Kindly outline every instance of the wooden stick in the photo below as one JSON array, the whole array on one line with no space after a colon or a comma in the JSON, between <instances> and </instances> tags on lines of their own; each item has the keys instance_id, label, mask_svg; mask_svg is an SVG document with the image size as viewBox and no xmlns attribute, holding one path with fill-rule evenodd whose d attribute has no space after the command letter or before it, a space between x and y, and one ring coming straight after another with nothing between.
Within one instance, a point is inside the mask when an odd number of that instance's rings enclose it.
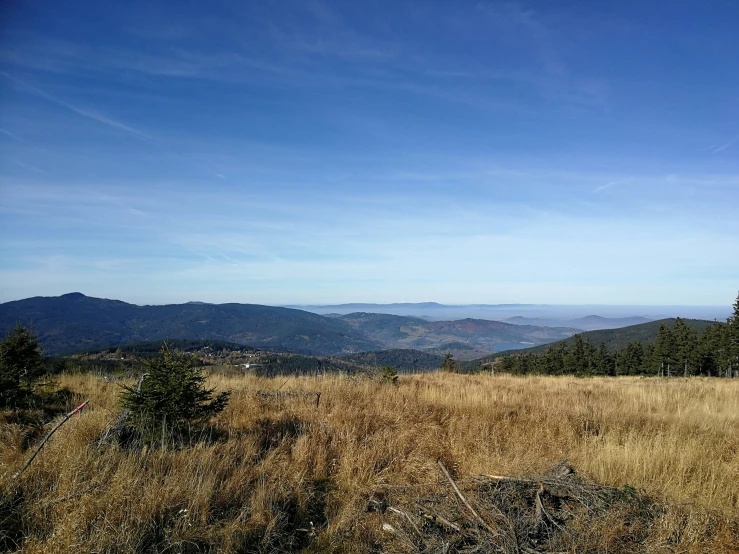
<instances>
[{"instance_id":1,"label":"wooden stick","mask_svg":"<svg viewBox=\"0 0 739 554\"><path fill-rule=\"evenodd\" d=\"M545 509L541 500L541 497L545 490L545 487L543 483L540 483L540 486L536 494L535 500L536 504L536 513L537 523L539 526L543 525L545 517L553 524L562 531L567 531L559 525Z\"/></svg>"},{"instance_id":2,"label":"wooden stick","mask_svg":"<svg viewBox=\"0 0 739 554\"><path fill-rule=\"evenodd\" d=\"M457 495L481 526L493 535L498 535L482 518L467 500L445 467L441 460L437 460L437 463L452 486Z\"/></svg>"},{"instance_id":3,"label":"wooden stick","mask_svg":"<svg viewBox=\"0 0 739 554\"><path fill-rule=\"evenodd\" d=\"M430 521L437 524L444 526L453 530L457 532L461 532L461 526L448 520L440 515L434 513L429 509L418 502L415 503L419 508L421 516Z\"/></svg>"},{"instance_id":4,"label":"wooden stick","mask_svg":"<svg viewBox=\"0 0 739 554\"><path fill-rule=\"evenodd\" d=\"M418 536L422 541L423 536L418 528L408 513L399 509L395 508L389 505L386 509L394 513L404 516Z\"/></svg>"},{"instance_id":5,"label":"wooden stick","mask_svg":"<svg viewBox=\"0 0 739 554\"><path fill-rule=\"evenodd\" d=\"M480 476L491 480L500 481L531 483L535 482L534 480L523 478L519 478L507 476L493 475L492 474L480 473Z\"/></svg>"},{"instance_id":6,"label":"wooden stick","mask_svg":"<svg viewBox=\"0 0 739 554\"><path fill-rule=\"evenodd\" d=\"M51 430L24 465L21 469L12 476L11 480L15 480L29 467L31 463L54 433L75 414L79 412L88 404L89 400L87 400L70 412Z\"/></svg>"},{"instance_id":7,"label":"wooden stick","mask_svg":"<svg viewBox=\"0 0 739 554\"><path fill-rule=\"evenodd\" d=\"M543 519L544 513L544 508L541 500L541 496L544 491L544 485L540 482L540 486L536 493L535 498L536 512L535 512L537 523L537 527L540 528L544 523Z\"/></svg>"}]
</instances>

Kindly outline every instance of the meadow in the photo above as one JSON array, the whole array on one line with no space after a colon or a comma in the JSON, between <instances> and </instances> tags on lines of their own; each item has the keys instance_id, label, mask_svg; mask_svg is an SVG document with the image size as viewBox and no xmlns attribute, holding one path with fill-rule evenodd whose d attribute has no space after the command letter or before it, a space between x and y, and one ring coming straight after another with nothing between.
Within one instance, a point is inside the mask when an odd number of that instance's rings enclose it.
<instances>
[{"instance_id":1,"label":"meadow","mask_svg":"<svg viewBox=\"0 0 739 554\"><path fill-rule=\"evenodd\" d=\"M183 445L165 437L163 446L97 445L100 437L119 415L120 384L91 374L61 375L59 385L75 394L66 401L69 407L89 398L89 406L62 427L18 480L11 479L49 429L9 411L0 413L0 547L29 553L84 552L112 553L151 552L414 552L414 545L387 532L390 515L367 511L368 502L377 491L440 482L439 459L461 483L482 473L519 477L542 475L565 458L580 478L611 487L628 487L651 502L649 515L624 543L624 529L634 525L627 516L609 515L601 525L575 528L567 552L738 552L739 545L739 380L710 378L620 378L524 377L436 373L401 376L396 386L365 376L336 375L282 378L210 375L208 385L233 392L228 407L213 422L213 428Z\"/></svg>"}]
</instances>

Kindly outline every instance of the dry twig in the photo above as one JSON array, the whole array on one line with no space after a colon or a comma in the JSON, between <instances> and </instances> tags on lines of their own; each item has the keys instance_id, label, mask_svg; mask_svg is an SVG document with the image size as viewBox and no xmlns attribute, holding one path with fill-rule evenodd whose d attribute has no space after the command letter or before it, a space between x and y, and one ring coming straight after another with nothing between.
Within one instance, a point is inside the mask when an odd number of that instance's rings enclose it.
<instances>
[{"instance_id":1,"label":"dry twig","mask_svg":"<svg viewBox=\"0 0 739 554\"><path fill-rule=\"evenodd\" d=\"M50 431L23 466L21 469L12 476L11 480L17 479L30 465L34 459L54 433L74 415L82 410L89 402L89 400L87 400L63 417L64 418Z\"/></svg>"},{"instance_id":2,"label":"dry twig","mask_svg":"<svg viewBox=\"0 0 739 554\"><path fill-rule=\"evenodd\" d=\"M438 464L445 476L449 481L457 495L474 517L479 524L490 533L497 536L498 535L482 518L467 500L464 496L444 465L441 460L437 460Z\"/></svg>"}]
</instances>

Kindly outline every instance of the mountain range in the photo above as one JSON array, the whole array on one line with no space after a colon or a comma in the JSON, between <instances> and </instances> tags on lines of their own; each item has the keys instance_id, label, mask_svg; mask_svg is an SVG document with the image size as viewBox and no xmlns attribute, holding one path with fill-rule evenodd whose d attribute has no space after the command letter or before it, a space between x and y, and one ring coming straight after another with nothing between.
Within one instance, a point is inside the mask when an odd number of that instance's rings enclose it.
<instances>
[{"instance_id":1,"label":"mountain range","mask_svg":"<svg viewBox=\"0 0 739 554\"><path fill-rule=\"evenodd\" d=\"M371 340L383 344L385 348L422 350L437 353L451 352L458 359L473 359L499 350L548 343L568 337L580 330L573 328L532 326L528 325L515 325L503 322L469 318L451 321L429 321L421 318L362 312L332 317L345 322Z\"/></svg>"},{"instance_id":2,"label":"mountain range","mask_svg":"<svg viewBox=\"0 0 739 554\"><path fill-rule=\"evenodd\" d=\"M170 339L210 339L223 340L254 347L318 355L334 355L389 349L418 349L433 354L450 351L461 359L473 359L497 350L538 345L566 338L579 330L572 328L551 328L469 318L455 321L429 321L425 319L384 314L356 313L329 317L297 309L250 304L218 304L196 303L140 306L119 301L89 297L78 292L55 297L37 297L0 304L0 331L8 331L15 323L32 324L46 353L56 354L140 341Z\"/></svg>"},{"instance_id":3,"label":"mountain range","mask_svg":"<svg viewBox=\"0 0 739 554\"><path fill-rule=\"evenodd\" d=\"M641 316L611 318L594 315L588 316L566 320L561 320L542 318L529 318L522 316L516 316L505 319L506 322L518 325L551 326L571 327L587 331L594 330L619 328L646 323L654 319Z\"/></svg>"},{"instance_id":4,"label":"mountain range","mask_svg":"<svg viewBox=\"0 0 739 554\"><path fill-rule=\"evenodd\" d=\"M627 305L592 305L505 304L472 304L460 305L442 304L435 302L420 302L416 303L391 303L383 304L361 303L322 305L291 305L287 307L309 311L321 315L344 315L356 312L378 313L403 316L418 317L432 321L458 320L467 318L500 321L508 323L555 327L572 327L584 330L613 328L673 317L712 320L723 320L730 315L730 309L726 306Z\"/></svg>"},{"instance_id":5,"label":"mountain range","mask_svg":"<svg viewBox=\"0 0 739 554\"><path fill-rule=\"evenodd\" d=\"M276 348L314 354L331 354L381 349L381 345L371 340L341 321L300 310L248 304L183 304L156 306L139 306L120 301L89 297L79 293L71 293L56 297L37 297L0 304L0 327L4 332L17 322L32 324L46 353L51 354L97 348L131 342L166 339L218 339L256 347Z\"/></svg>"}]
</instances>

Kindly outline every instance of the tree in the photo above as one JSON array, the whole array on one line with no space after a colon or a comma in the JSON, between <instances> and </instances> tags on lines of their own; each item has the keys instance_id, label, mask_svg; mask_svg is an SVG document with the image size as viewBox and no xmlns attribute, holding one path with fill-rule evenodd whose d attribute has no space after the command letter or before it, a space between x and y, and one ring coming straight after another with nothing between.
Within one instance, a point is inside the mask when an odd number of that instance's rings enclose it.
<instances>
[{"instance_id":1,"label":"tree","mask_svg":"<svg viewBox=\"0 0 739 554\"><path fill-rule=\"evenodd\" d=\"M618 359L620 373L626 375L632 375L641 373L643 371L644 351L642 344L636 341L632 341L627 343L626 347L620 351Z\"/></svg>"},{"instance_id":2,"label":"tree","mask_svg":"<svg viewBox=\"0 0 739 554\"><path fill-rule=\"evenodd\" d=\"M446 353L443 361L441 367L441 371L453 373L458 373L458 366L451 353Z\"/></svg>"},{"instance_id":3,"label":"tree","mask_svg":"<svg viewBox=\"0 0 739 554\"><path fill-rule=\"evenodd\" d=\"M575 334L571 339L571 345L564 357L565 371L580 376L585 375L588 371L589 366L588 353L589 347L586 340L581 334Z\"/></svg>"},{"instance_id":4,"label":"tree","mask_svg":"<svg viewBox=\"0 0 739 554\"><path fill-rule=\"evenodd\" d=\"M598 375L604 375L615 376L616 374L615 358L610 354L604 342L601 342L595 354L595 373Z\"/></svg>"},{"instance_id":5,"label":"tree","mask_svg":"<svg viewBox=\"0 0 739 554\"><path fill-rule=\"evenodd\" d=\"M671 367L674 357L674 338L671 330L666 324L662 323L659 329L657 338L654 344L653 357L654 364L658 370L660 376L664 376L665 370L667 370L667 375L670 376Z\"/></svg>"},{"instance_id":6,"label":"tree","mask_svg":"<svg viewBox=\"0 0 739 554\"><path fill-rule=\"evenodd\" d=\"M695 332L691 327L686 324L684 320L678 317L675 322L672 332L674 339L675 356L678 367L682 368L684 377L688 377L692 372L692 368L695 364L696 356L697 337Z\"/></svg>"},{"instance_id":7,"label":"tree","mask_svg":"<svg viewBox=\"0 0 739 554\"><path fill-rule=\"evenodd\" d=\"M395 366L385 366L381 368L381 373L383 382L394 385L397 385L398 377L398 373Z\"/></svg>"},{"instance_id":8,"label":"tree","mask_svg":"<svg viewBox=\"0 0 739 554\"><path fill-rule=\"evenodd\" d=\"M146 374L139 387L125 386L121 399L122 406L129 411L129 421L133 427L146 434L156 429L168 427L176 431L189 424L199 425L206 422L225 408L230 392L222 392L214 397L214 389L207 389L204 385L205 378L195 359L177 350L172 350L166 342L156 357L141 361Z\"/></svg>"},{"instance_id":9,"label":"tree","mask_svg":"<svg viewBox=\"0 0 739 554\"><path fill-rule=\"evenodd\" d=\"M30 396L35 390L39 379L45 374L44 363L41 348L37 340L38 336L28 329L18 323L0 344L0 404L7 405L14 405Z\"/></svg>"},{"instance_id":10,"label":"tree","mask_svg":"<svg viewBox=\"0 0 739 554\"><path fill-rule=\"evenodd\" d=\"M566 342L563 342L554 347L550 345L542 357L542 372L551 375L560 375L565 373L564 361L566 350Z\"/></svg>"},{"instance_id":11,"label":"tree","mask_svg":"<svg viewBox=\"0 0 739 554\"><path fill-rule=\"evenodd\" d=\"M733 315L727 319L728 356L729 366L727 371L727 375L732 375L732 369L735 373L739 368L739 293L735 302L733 305Z\"/></svg>"}]
</instances>

